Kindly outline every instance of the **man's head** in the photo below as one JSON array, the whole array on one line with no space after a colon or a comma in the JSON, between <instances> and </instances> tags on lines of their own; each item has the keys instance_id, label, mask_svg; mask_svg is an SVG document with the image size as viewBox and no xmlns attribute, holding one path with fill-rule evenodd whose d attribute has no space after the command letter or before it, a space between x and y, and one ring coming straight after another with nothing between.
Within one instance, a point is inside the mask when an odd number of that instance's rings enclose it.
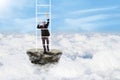
<instances>
[{"instance_id":1,"label":"man's head","mask_svg":"<svg viewBox=\"0 0 120 80\"><path fill-rule=\"evenodd\" d=\"M42 24L45 25L46 23L46 21L43 21Z\"/></svg>"}]
</instances>

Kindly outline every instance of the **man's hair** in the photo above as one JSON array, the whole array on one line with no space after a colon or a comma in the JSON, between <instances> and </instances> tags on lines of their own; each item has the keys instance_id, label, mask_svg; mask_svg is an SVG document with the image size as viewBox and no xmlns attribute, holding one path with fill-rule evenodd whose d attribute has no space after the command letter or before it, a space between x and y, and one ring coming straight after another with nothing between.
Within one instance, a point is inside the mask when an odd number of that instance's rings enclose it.
<instances>
[{"instance_id":1,"label":"man's hair","mask_svg":"<svg viewBox=\"0 0 120 80\"><path fill-rule=\"evenodd\" d=\"M46 21L41 22L44 23L46 23Z\"/></svg>"}]
</instances>

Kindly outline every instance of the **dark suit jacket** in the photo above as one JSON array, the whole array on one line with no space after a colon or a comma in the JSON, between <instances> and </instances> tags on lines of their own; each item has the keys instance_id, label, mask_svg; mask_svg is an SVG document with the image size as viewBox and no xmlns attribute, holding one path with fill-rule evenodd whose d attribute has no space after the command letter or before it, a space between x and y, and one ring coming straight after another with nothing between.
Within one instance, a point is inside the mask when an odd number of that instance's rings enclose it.
<instances>
[{"instance_id":1,"label":"dark suit jacket","mask_svg":"<svg viewBox=\"0 0 120 80\"><path fill-rule=\"evenodd\" d=\"M47 19L47 23L43 26L44 25L39 25L38 23L37 28L40 29L41 29L41 36L50 36L49 30L48 29L49 23L49 19Z\"/></svg>"}]
</instances>

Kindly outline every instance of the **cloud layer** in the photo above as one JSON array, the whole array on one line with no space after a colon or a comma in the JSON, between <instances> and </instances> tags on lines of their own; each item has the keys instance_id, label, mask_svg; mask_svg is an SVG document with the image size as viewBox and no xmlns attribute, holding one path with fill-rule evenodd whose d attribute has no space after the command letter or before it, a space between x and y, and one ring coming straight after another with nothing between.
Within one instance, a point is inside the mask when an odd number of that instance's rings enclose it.
<instances>
[{"instance_id":1,"label":"cloud layer","mask_svg":"<svg viewBox=\"0 0 120 80\"><path fill-rule=\"evenodd\" d=\"M9 34L11 35L0 34L0 53L1 51L0 58L0 79L3 80L94 80L119 80L120 78L119 76L120 72L120 62L119 64L120 58L120 45L120 35L118 34L101 34L97 33L85 34L77 34L79 33L73 34L66 34L62 33L64 34L53 34L50 40L51 40L51 48L55 48L60 49L64 52L58 64L42 66L41 67L36 65L31 64L25 51L31 48L35 48L35 37L34 35L26 34L20 34L22 35L16 34ZM40 40L39 39L38 46L38 47L42 47Z\"/></svg>"}]
</instances>

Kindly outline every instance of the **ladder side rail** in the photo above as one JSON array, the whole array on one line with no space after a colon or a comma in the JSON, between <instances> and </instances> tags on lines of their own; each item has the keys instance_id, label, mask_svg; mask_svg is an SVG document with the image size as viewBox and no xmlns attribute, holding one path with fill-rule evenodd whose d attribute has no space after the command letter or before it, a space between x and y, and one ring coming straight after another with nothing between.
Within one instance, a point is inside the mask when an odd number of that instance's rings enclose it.
<instances>
[{"instance_id":1,"label":"ladder side rail","mask_svg":"<svg viewBox=\"0 0 120 80\"><path fill-rule=\"evenodd\" d=\"M49 4L41 4L41 5L37 3L39 1L37 0L36 1L36 51L38 47L38 39L42 37L37 36L39 35L38 34L39 29L37 29L38 21L38 15L46 15L46 13L44 12L38 12L38 7L48 7L49 9L48 8L48 13L50 21L49 27L50 31L50 35L51 33L51 0L49 0ZM50 37L50 42L51 40L51 35Z\"/></svg>"}]
</instances>

